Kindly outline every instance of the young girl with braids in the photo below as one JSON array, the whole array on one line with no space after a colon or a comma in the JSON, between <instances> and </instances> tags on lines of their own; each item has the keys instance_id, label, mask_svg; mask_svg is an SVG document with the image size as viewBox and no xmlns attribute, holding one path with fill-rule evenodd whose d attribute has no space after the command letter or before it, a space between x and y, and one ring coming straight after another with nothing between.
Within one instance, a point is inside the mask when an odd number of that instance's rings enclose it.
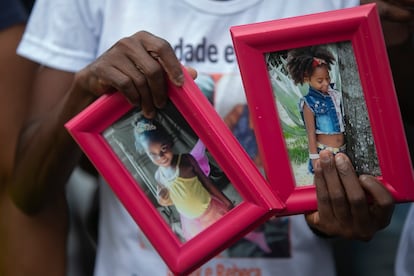
<instances>
[{"instance_id":1,"label":"young girl with braids","mask_svg":"<svg viewBox=\"0 0 414 276\"><path fill-rule=\"evenodd\" d=\"M180 215L184 239L189 240L207 227L215 222L233 208L233 204L214 184L209 177L205 175L194 157L190 153L180 154L174 154L172 150L173 143L172 138L162 126L154 120L141 119L136 122L135 129L136 137L138 141L144 148L147 154L154 164L158 166L155 176L157 183L157 199L160 205L165 206L169 206L174 205Z\"/></svg>"},{"instance_id":2,"label":"young girl with braids","mask_svg":"<svg viewBox=\"0 0 414 276\"><path fill-rule=\"evenodd\" d=\"M329 150L335 154L339 152L344 152L346 148L344 136L345 129L344 124L342 108L342 98L340 92L333 89L329 72L336 59L327 48L320 46L311 46L292 50L288 53L287 66L288 71L295 84L302 84L307 83L309 86L309 92L299 101L299 106L305 126L308 138L309 156L309 171L313 173L314 163L319 157L319 152L324 149Z\"/></svg>"}]
</instances>

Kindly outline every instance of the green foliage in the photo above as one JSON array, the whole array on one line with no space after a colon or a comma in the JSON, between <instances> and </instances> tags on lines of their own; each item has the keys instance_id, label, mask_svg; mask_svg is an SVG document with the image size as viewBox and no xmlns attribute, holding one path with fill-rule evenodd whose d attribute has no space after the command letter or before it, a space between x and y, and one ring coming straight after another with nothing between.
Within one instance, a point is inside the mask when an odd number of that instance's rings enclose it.
<instances>
[{"instance_id":1,"label":"green foliage","mask_svg":"<svg viewBox=\"0 0 414 276\"><path fill-rule=\"evenodd\" d=\"M291 139L286 139L286 141L288 145L288 154L291 161L292 162L296 164L301 164L307 162L308 158L308 153L307 140L306 136L297 136Z\"/></svg>"},{"instance_id":2,"label":"green foliage","mask_svg":"<svg viewBox=\"0 0 414 276\"><path fill-rule=\"evenodd\" d=\"M267 62L268 70L276 102L280 120L288 149L289 156L291 161L297 163L302 163L307 161L307 146L306 133L298 104L300 99L307 91L307 87L295 85L288 76L286 70L284 70L286 62L281 56L268 55L266 60Z\"/></svg>"}]
</instances>

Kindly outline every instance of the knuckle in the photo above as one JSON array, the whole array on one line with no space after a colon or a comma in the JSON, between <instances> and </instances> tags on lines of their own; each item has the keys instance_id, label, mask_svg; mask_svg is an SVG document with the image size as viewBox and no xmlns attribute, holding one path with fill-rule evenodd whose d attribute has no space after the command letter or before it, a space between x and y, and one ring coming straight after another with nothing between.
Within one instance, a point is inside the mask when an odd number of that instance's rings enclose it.
<instances>
[{"instance_id":1,"label":"knuckle","mask_svg":"<svg viewBox=\"0 0 414 276\"><path fill-rule=\"evenodd\" d=\"M89 65L88 65L86 69L90 71L93 75L98 76L100 76L102 73L101 60L97 60L97 61Z\"/></svg>"},{"instance_id":2,"label":"knuckle","mask_svg":"<svg viewBox=\"0 0 414 276\"><path fill-rule=\"evenodd\" d=\"M147 31L143 30L139 30L141 31L137 31L133 36L134 37L141 39L148 37L154 36L152 34Z\"/></svg>"},{"instance_id":3,"label":"knuckle","mask_svg":"<svg viewBox=\"0 0 414 276\"><path fill-rule=\"evenodd\" d=\"M333 205L337 205L342 204L345 202L345 197L343 193L336 192L335 194L335 192L331 194L330 198L329 198Z\"/></svg>"},{"instance_id":4,"label":"knuckle","mask_svg":"<svg viewBox=\"0 0 414 276\"><path fill-rule=\"evenodd\" d=\"M123 92L130 91L134 89L134 85L133 81L129 78L125 76L123 77L118 79L117 82L117 87Z\"/></svg>"},{"instance_id":5,"label":"knuckle","mask_svg":"<svg viewBox=\"0 0 414 276\"><path fill-rule=\"evenodd\" d=\"M119 49L123 51L130 51L128 50L133 49L133 43L131 37L125 37L123 38L122 38L115 43L114 48Z\"/></svg>"},{"instance_id":6,"label":"knuckle","mask_svg":"<svg viewBox=\"0 0 414 276\"><path fill-rule=\"evenodd\" d=\"M144 76L140 74L141 75L135 76L133 78L133 82L131 82L131 88L135 88L138 92L138 93L145 94L145 92L147 89L147 81Z\"/></svg>"},{"instance_id":7,"label":"knuckle","mask_svg":"<svg viewBox=\"0 0 414 276\"><path fill-rule=\"evenodd\" d=\"M151 46L150 52L151 51L153 51L158 53L166 51L170 49L171 49L171 47L168 41L160 37L158 37L146 31L141 30L143 31L139 31L132 36L131 38L133 38L137 39L141 41L148 41Z\"/></svg>"},{"instance_id":8,"label":"knuckle","mask_svg":"<svg viewBox=\"0 0 414 276\"><path fill-rule=\"evenodd\" d=\"M318 195L318 200L320 204L325 205L326 205L330 204L331 200L329 196L326 194L322 194Z\"/></svg>"},{"instance_id":9,"label":"knuckle","mask_svg":"<svg viewBox=\"0 0 414 276\"><path fill-rule=\"evenodd\" d=\"M160 38L153 40L153 50L156 52L161 54L167 52L165 51L169 51L171 48L170 44L164 39Z\"/></svg>"},{"instance_id":10,"label":"knuckle","mask_svg":"<svg viewBox=\"0 0 414 276\"><path fill-rule=\"evenodd\" d=\"M366 201L366 197L364 195L360 194L349 198L349 200L351 204L355 209L359 209L365 207L367 203Z\"/></svg>"},{"instance_id":11,"label":"knuckle","mask_svg":"<svg viewBox=\"0 0 414 276\"><path fill-rule=\"evenodd\" d=\"M161 79L163 75L161 67L157 62L152 62L154 63L147 64L146 68L144 69L145 73L146 76L151 79Z\"/></svg>"}]
</instances>

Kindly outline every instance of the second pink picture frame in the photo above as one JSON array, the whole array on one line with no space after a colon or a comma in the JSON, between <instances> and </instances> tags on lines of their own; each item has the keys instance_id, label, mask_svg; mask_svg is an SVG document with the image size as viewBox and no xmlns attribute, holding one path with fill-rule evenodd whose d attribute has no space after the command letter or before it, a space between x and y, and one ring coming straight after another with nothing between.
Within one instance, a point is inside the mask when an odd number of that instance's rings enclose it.
<instances>
[{"instance_id":1,"label":"second pink picture frame","mask_svg":"<svg viewBox=\"0 0 414 276\"><path fill-rule=\"evenodd\" d=\"M310 95L308 76L302 63L305 55L312 56L309 66L315 68L321 63L329 64L329 79L331 87L339 91L336 113L342 113L344 123L341 130L345 137L343 142L346 146L333 146L334 150L344 150L352 160L358 174L373 174L387 187L399 202L412 201L414 197L414 177L401 117L393 82L378 14L375 3L357 7L266 22L231 27L231 33L254 126L267 177L272 187L286 204L286 208L281 213L290 214L316 209L317 205L313 176L308 167L312 142L305 126L304 103L312 105L314 118L320 113L328 112L329 107L324 109L325 104L314 97L310 99L304 96ZM333 57L332 64L326 56L318 56L322 50L330 52ZM326 138L322 135L318 135L319 139ZM295 74L299 82L295 83Z\"/></svg>"}]
</instances>

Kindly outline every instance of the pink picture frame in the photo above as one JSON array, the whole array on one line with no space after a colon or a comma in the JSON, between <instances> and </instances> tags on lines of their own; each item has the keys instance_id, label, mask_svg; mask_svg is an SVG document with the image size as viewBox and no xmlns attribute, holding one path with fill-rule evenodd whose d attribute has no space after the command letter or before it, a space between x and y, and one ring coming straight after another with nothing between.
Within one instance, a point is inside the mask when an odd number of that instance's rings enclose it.
<instances>
[{"instance_id":1,"label":"pink picture frame","mask_svg":"<svg viewBox=\"0 0 414 276\"><path fill-rule=\"evenodd\" d=\"M294 85L286 69L287 55L290 50L313 46L336 47L337 62L342 59L342 70L350 68L352 79L359 80L360 100L358 104L348 98L348 106L358 116L344 113L347 117L348 136L352 143L348 153L353 156L353 162L358 163L360 155L363 151L372 156L368 163L373 162L378 166L364 171L365 162L360 162L361 169L360 173L373 173L393 195L397 202L414 201L414 182L413 171L385 46L377 9L375 3L356 7L265 22L236 26L230 30L256 135L263 160L266 176L273 190L287 206L277 214L284 215L306 212L317 208L316 194L312 176L303 183L299 183L300 173L306 169L302 164L296 168L294 163L301 158L308 159L308 150L305 143L304 156L297 154L289 147L292 139L297 140L298 135L292 127L299 123L300 108L293 101L291 91L301 92L299 87ZM360 124L363 120L364 128L372 131L367 140L365 133L352 132L356 125ZM355 87L348 76L342 77L341 87ZM344 48L351 52L351 59L345 59ZM370 145L369 151L358 144ZM343 97L353 97L345 93ZM297 99L304 96L303 91ZM304 134L306 129L302 126Z\"/></svg>"},{"instance_id":2,"label":"pink picture frame","mask_svg":"<svg viewBox=\"0 0 414 276\"><path fill-rule=\"evenodd\" d=\"M128 167L129 160L134 158L134 153L130 155L116 149L128 147L131 143L129 128L133 128L131 124L123 123L136 115L134 108L120 92L102 96L70 121L65 124L66 128L106 181L136 222L172 272L177 275L185 275L193 271L269 218L274 210L284 209L284 203L275 195L271 191L267 182L255 166L206 98L198 88L189 75L185 71L185 83L181 88L170 84L168 92L171 103L182 117L178 118L171 117L173 122L184 120L202 142L240 196L241 201L220 219L192 238L184 241L173 231L172 227L160 213L148 195L148 191L143 189L144 184L139 182L134 175L134 167ZM126 133L129 133L125 139L130 141L119 147L114 147ZM136 163L135 167L150 169L148 163ZM115 144L109 137L115 133L120 135Z\"/></svg>"}]
</instances>

